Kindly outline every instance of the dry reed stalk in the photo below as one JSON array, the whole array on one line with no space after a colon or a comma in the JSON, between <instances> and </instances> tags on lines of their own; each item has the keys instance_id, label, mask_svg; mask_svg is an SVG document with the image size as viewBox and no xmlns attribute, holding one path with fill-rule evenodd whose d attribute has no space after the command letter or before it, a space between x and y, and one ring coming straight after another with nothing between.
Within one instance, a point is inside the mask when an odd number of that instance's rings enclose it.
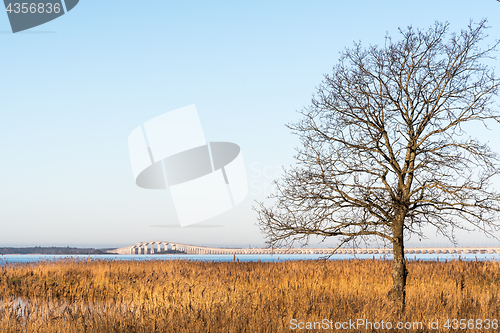
<instances>
[{"instance_id":1,"label":"dry reed stalk","mask_svg":"<svg viewBox=\"0 0 500 333\"><path fill-rule=\"evenodd\" d=\"M180 260L150 261L120 261L98 260L84 261L66 259L26 264L10 264L0 267L0 297L3 301L0 311L0 332L28 332L33 333L60 332L289 332L292 318L306 323L328 319L334 322L361 319L374 321L409 322L422 321L426 326L429 319L439 320L442 329L433 332L449 332L442 327L446 319L499 319L500 278L499 263L462 261L440 262L412 261L407 264L410 272L407 293L407 309L403 315L396 316L386 295L391 286L392 262L381 260L302 261L272 262L203 262Z\"/></svg>"}]
</instances>

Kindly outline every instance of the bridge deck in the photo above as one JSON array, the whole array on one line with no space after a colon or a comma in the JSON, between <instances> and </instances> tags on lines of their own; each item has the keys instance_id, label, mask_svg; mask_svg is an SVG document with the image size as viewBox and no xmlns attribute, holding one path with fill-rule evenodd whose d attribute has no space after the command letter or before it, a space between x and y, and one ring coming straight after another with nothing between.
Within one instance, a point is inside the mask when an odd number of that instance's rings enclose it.
<instances>
[{"instance_id":1,"label":"bridge deck","mask_svg":"<svg viewBox=\"0 0 500 333\"><path fill-rule=\"evenodd\" d=\"M143 242L133 245L108 251L109 253L122 254L154 254L168 249L180 251L189 254L229 254L231 255L242 254L332 254L334 248L286 248L272 249L268 248L238 249L207 247L192 245L161 241L154 241L150 242ZM500 247L445 247L441 248L405 248L405 254L453 254L500 253ZM336 250L335 254L392 254L392 248L344 248Z\"/></svg>"}]
</instances>

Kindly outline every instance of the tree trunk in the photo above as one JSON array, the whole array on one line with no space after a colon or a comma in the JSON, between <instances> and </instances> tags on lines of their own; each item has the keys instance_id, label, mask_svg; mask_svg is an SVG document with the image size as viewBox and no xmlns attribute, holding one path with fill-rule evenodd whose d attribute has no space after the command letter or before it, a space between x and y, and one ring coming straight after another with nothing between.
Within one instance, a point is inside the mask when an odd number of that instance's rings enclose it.
<instances>
[{"instance_id":1,"label":"tree trunk","mask_svg":"<svg viewBox=\"0 0 500 333\"><path fill-rule=\"evenodd\" d=\"M404 311L405 303L405 294L406 280L408 272L406 265L404 254L404 241L402 233L394 237L393 244L394 263L393 278L393 284L392 288L389 293L389 295L401 311Z\"/></svg>"}]
</instances>

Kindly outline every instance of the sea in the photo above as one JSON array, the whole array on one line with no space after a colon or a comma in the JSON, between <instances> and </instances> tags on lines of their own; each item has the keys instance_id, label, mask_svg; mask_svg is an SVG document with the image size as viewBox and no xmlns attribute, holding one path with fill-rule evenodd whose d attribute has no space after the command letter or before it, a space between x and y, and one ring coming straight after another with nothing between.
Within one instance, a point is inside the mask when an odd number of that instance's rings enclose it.
<instances>
[{"instance_id":1,"label":"sea","mask_svg":"<svg viewBox=\"0 0 500 333\"><path fill-rule=\"evenodd\" d=\"M8 264L24 264L65 259L69 259L85 261L91 260L128 261L137 260L141 261L150 260L182 260L212 262L227 262L231 261L246 262L278 262L294 260L319 260L323 259L332 260L351 260L360 259L383 260L393 260L393 256L389 254L341 254L329 256L322 254L290 254L286 255L270 254L254 254L226 255L196 255L173 254L169 255L0 255L0 266ZM417 254L406 255L406 260L435 261L450 261L454 260L475 261L500 261L500 254L476 253L478 254Z\"/></svg>"}]
</instances>

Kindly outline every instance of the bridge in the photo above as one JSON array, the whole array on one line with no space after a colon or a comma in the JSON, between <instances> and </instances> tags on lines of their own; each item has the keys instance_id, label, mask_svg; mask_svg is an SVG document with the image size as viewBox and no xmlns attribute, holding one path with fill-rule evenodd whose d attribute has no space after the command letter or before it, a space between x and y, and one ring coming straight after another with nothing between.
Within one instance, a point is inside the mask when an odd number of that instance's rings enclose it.
<instances>
[{"instance_id":1,"label":"bridge","mask_svg":"<svg viewBox=\"0 0 500 333\"><path fill-rule=\"evenodd\" d=\"M332 248L277 248L273 249L269 248L224 248L208 247L161 241L153 241L149 242L140 242L134 245L124 247L108 251L108 253L127 255L139 255L156 254L165 251L180 251L186 254L208 255L213 254L228 254L230 255L253 254L331 254L335 250ZM463 247L459 248L453 247L443 247L441 248L405 248L405 254L482 254L486 253L491 254L500 254L500 247ZM392 248L342 248L336 250L334 254L393 254Z\"/></svg>"}]
</instances>

